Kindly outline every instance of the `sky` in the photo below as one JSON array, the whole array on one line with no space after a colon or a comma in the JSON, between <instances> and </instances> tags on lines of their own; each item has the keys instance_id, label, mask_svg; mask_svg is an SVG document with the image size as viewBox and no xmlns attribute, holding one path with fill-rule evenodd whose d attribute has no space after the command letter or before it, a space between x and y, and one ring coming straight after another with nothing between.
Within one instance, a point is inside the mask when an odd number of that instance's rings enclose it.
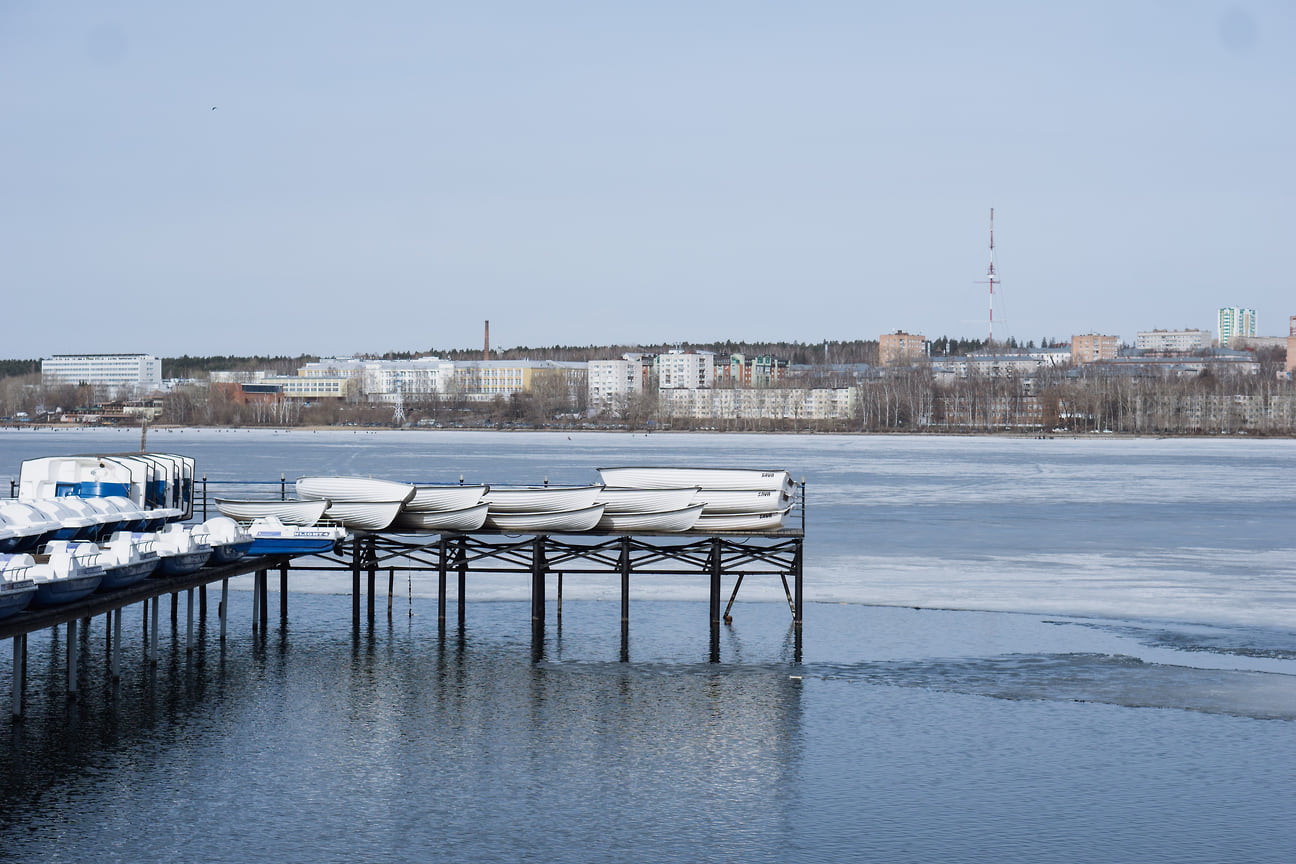
<instances>
[{"instance_id":1,"label":"sky","mask_svg":"<svg viewBox=\"0 0 1296 864\"><path fill-rule=\"evenodd\" d=\"M855 2L746 0L623 2L227 2L216 4L0 0L0 358L86 352L212 355L346 355L481 347L487 319L493 347L874 339L889 331L984 338L989 329L990 208L995 214L994 336L1023 342L1097 331L1132 342L1139 329L1214 329L1218 306L1254 307L1261 335L1287 335L1296 294L1296 2Z\"/></svg>"}]
</instances>

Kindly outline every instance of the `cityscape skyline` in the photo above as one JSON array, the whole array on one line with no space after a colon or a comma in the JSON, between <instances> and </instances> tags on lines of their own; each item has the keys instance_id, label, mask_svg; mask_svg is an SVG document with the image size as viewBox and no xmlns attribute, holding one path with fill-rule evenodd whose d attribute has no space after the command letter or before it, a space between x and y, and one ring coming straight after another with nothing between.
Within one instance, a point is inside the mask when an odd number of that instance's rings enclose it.
<instances>
[{"instance_id":1,"label":"cityscape skyline","mask_svg":"<svg viewBox=\"0 0 1296 864\"><path fill-rule=\"evenodd\" d=\"M989 212L995 210L994 337L1027 341L1100 331L1130 341L1140 329L1213 328L1216 308L1236 302L1256 311L1264 335L1279 335L1292 295L1296 116L1280 109L1296 86L1296 7L1280 2L1049 6L1004 2L890 8L828 0L796 6L666 2L638 9L577 1L544 8L518 2L470 6L398 0L374 10L235 2L211 8L73 3L5 5L0 15L0 103L9 121L0 156L10 166L0 218L0 271L8 320L50 324L9 329L5 353L21 359L73 350L119 353L144 343L166 356L375 353L475 346L482 319L496 321L495 345L682 343L715 339L816 342L871 338L894 329L971 338L988 332Z\"/></svg>"}]
</instances>

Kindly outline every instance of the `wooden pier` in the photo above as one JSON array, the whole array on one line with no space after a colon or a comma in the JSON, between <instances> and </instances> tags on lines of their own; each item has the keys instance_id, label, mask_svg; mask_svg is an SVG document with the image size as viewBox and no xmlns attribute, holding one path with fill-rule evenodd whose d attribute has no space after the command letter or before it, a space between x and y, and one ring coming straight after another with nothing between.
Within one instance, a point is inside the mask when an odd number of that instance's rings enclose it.
<instances>
[{"instance_id":1,"label":"wooden pier","mask_svg":"<svg viewBox=\"0 0 1296 864\"><path fill-rule=\"evenodd\" d=\"M675 576L709 581L710 661L720 661L720 625L731 621L731 609L744 580L750 577L780 577L791 615L795 662L800 662L803 600L804 503L799 527L762 532L720 532L696 535L607 532L586 532L576 535L520 534L488 530L422 535L386 532L355 532L332 554L301 556L256 556L178 576L150 578L124 588L93 595L73 603L21 612L0 622L0 639L11 638L13 663L11 715L22 717L28 634L62 625L67 629L67 694L77 698L79 628L88 628L96 615L107 617L110 677L115 681L121 676L122 618L127 608L143 603L146 632L143 659L150 664L158 663L159 606L162 596L171 595L173 624L180 593L187 595L186 652L193 650L196 590L200 616L206 616L207 586L220 582L219 639L224 643L229 617L229 578L253 574L252 629L264 631L268 622L268 583L271 570L279 573L280 616L286 618L290 573L346 570L352 577L353 625L358 633L362 621L363 597L367 596L367 621L375 621L378 572L386 571L390 586L397 572L435 572L437 576L437 622L442 635L447 627L448 582L452 572L457 580L457 623L465 626L469 574L517 574L530 577L530 618L534 659L543 659L548 582L555 576L558 623L561 627L563 578L572 574L616 576L620 580L621 660L629 662L630 585L636 576ZM727 602L722 610L724 579L733 579Z\"/></svg>"}]
</instances>

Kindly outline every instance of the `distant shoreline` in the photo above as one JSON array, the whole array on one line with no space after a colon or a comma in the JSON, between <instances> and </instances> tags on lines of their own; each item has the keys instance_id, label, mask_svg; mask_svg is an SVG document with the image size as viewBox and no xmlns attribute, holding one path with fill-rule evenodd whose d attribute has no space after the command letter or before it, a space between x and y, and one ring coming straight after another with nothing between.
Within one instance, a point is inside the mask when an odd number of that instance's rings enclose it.
<instances>
[{"instance_id":1,"label":"distant shoreline","mask_svg":"<svg viewBox=\"0 0 1296 864\"><path fill-rule=\"evenodd\" d=\"M1296 434L1272 433L1250 430L1216 433L1144 433L1122 432L1043 432L964 430L866 431L674 429L653 430L606 428L543 428L525 427L497 428L476 426L442 427L338 426L243 426L179 424L159 424L147 426L147 434L192 430L241 432L246 431L267 431L279 433L308 432L364 433L379 432L433 433L456 432L490 432L508 434L548 433L553 434L618 434L647 437L658 435L705 434L796 436L887 437L920 437L929 438L962 437L1041 440L1052 439L1162 440L1173 439L1234 439L1239 438L1285 440L1296 439ZM140 432L139 426L63 424L10 423L0 426L0 430L35 431L99 431Z\"/></svg>"}]
</instances>

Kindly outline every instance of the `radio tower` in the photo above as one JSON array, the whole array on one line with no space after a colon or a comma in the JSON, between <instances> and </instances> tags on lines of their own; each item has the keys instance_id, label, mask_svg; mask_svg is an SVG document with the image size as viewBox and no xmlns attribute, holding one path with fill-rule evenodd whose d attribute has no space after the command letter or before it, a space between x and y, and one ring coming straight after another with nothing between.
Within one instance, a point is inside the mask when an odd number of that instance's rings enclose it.
<instances>
[{"instance_id":1,"label":"radio tower","mask_svg":"<svg viewBox=\"0 0 1296 864\"><path fill-rule=\"evenodd\" d=\"M999 280L996 271L994 253L994 208L990 209L990 260L987 273L987 278L982 284L989 284L989 322L988 347L993 349L993 314L994 286Z\"/></svg>"}]
</instances>

